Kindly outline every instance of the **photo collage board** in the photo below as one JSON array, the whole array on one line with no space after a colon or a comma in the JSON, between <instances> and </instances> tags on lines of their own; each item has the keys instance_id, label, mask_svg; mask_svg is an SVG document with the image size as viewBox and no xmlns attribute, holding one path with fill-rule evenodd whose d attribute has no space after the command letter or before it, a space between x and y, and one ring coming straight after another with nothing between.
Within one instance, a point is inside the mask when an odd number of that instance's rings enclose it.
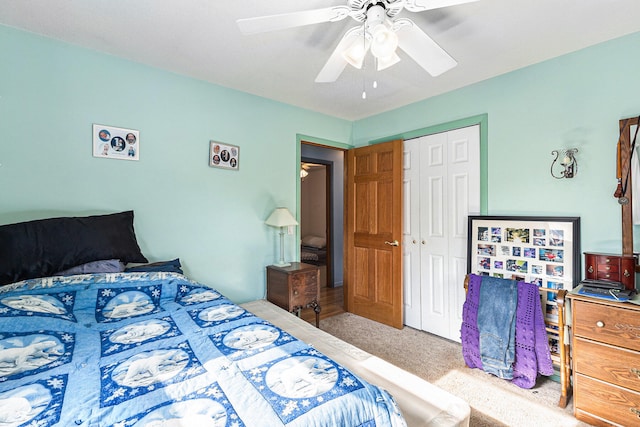
<instances>
[{"instance_id":1,"label":"photo collage board","mask_svg":"<svg viewBox=\"0 0 640 427\"><path fill-rule=\"evenodd\" d=\"M468 255L468 272L480 275L484 275L533 283L549 291L543 293L542 307L546 312L547 319L557 321L557 305L555 304L557 291L561 289L572 290L580 280L580 268L579 217L521 217L469 216Z\"/></svg>"}]
</instances>

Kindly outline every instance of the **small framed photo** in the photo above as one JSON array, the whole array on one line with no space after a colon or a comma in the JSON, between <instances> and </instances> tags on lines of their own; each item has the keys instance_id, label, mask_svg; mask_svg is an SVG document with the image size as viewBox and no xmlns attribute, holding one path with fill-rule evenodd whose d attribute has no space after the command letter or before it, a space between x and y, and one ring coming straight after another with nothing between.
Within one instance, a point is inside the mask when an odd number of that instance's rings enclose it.
<instances>
[{"instance_id":1,"label":"small framed photo","mask_svg":"<svg viewBox=\"0 0 640 427\"><path fill-rule=\"evenodd\" d=\"M139 160L140 142L140 132L136 130L97 124L93 124L93 156L97 157L126 160Z\"/></svg>"},{"instance_id":2,"label":"small framed photo","mask_svg":"<svg viewBox=\"0 0 640 427\"><path fill-rule=\"evenodd\" d=\"M234 145L226 144L214 141L210 141L209 166L226 169L237 170L239 169L239 147Z\"/></svg>"}]
</instances>

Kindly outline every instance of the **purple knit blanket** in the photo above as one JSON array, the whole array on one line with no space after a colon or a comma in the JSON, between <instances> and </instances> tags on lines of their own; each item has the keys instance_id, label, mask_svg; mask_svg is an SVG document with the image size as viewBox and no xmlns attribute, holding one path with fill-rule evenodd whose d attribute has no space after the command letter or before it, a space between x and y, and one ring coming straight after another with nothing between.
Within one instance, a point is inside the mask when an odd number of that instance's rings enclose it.
<instances>
[{"instance_id":1,"label":"purple knit blanket","mask_svg":"<svg viewBox=\"0 0 640 427\"><path fill-rule=\"evenodd\" d=\"M552 375L554 371L549 348L538 288L535 284L519 281L518 286L518 300L516 313L514 372L512 382L522 388L531 388L535 385L538 374L545 375ZM461 330L462 352L465 362L469 367L482 369L482 364L479 346L479 331L477 323L480 288L482 284L482 276L470 274L466 300L463 306L463 318Z\"/></svg>"}]
</instances>

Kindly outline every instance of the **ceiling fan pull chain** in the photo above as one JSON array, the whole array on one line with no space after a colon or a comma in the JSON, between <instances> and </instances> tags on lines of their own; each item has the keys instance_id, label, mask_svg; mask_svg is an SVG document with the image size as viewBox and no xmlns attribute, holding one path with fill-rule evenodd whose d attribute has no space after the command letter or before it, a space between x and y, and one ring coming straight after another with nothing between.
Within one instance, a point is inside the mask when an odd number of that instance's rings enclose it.
<instances>
[{"instance_id":1,"label":"ceiling fan pull chain","mask_svg":"<svg viewBox=\"0 0 640 427\"><path fill-rule=\"evenodd\" d=\"M363 86L362 99L366 100L367 95L366 94L366 84L365 80L366 70L366 55L363 59L362 68L362 88ZM363 27L363 46L365 46L365 52L366 50L366 33L367 35L366 26L366 21L365 19L365 24Z\"/></svg>"}]
</instances>

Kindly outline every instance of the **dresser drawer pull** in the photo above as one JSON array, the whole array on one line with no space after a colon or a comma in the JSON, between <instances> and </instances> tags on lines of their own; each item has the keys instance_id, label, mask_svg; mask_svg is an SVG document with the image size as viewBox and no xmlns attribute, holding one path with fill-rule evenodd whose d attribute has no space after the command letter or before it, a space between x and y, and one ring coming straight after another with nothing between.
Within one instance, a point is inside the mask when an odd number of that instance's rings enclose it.
<instances>
[{"instance_id":1,"label":"dresser drawer pull","mask_svg":"<svg viewBox=\"0 0 640 427\"><path fill-rule=\"evenodd\" d=\"M294 290L293 293L294 296L297 296L298 295L298 291L296 290Z\"/></svg>"},{"instance_id":2,"label":"dresser drawer pull","mask_svg":"<svg viewBox=\"0 0 640 427\"><path fill-rule=\"evenodd\" d=\"M639 418L640 418L640 410L639 410L635 408L630 408L630 411L634 414Z\"/></svg>"},{"instance_id":3,"label":"dresser drawer pull","mask_svg":"<svg viewBox=\"0 0 640 427\"><path fill-rule=\"evenodd\" d=\"M593 266L589 266L587 271L590 273L593 273L594 271L594 270Z\"/></svg>"},{"instance_id":4,"label":"dresser drawer pull","mask_svg":"<svg viewBox=\"0 0 640 427\"><path fill-rule=\"evenodd\" d=\"M630 274L629 271L625 269L624 273L623 274L624 276L628 278L629 276L630 278Z\"/></svg>"},{"instance_id":5,"label":"dresser drawer pull","mask_svg":"<svg viewBox=\"0 0 640 427\"><path fill-rule=\"evenodd\" d=\"M605 325L603 321L598 321L597 320L596 325L598 328L603 328Z\"/></svg>"},{"instance_id":6,"label":"dresser drawer pull","mask_svg":"<svg viewBox=\"0 0 640 427\"><path fill-rule=\"evenodd\" d=\"M630 372L634 374L640 379L640 369L635 368L631 368L630 371Z\"/></svg>"}]
</instances>

